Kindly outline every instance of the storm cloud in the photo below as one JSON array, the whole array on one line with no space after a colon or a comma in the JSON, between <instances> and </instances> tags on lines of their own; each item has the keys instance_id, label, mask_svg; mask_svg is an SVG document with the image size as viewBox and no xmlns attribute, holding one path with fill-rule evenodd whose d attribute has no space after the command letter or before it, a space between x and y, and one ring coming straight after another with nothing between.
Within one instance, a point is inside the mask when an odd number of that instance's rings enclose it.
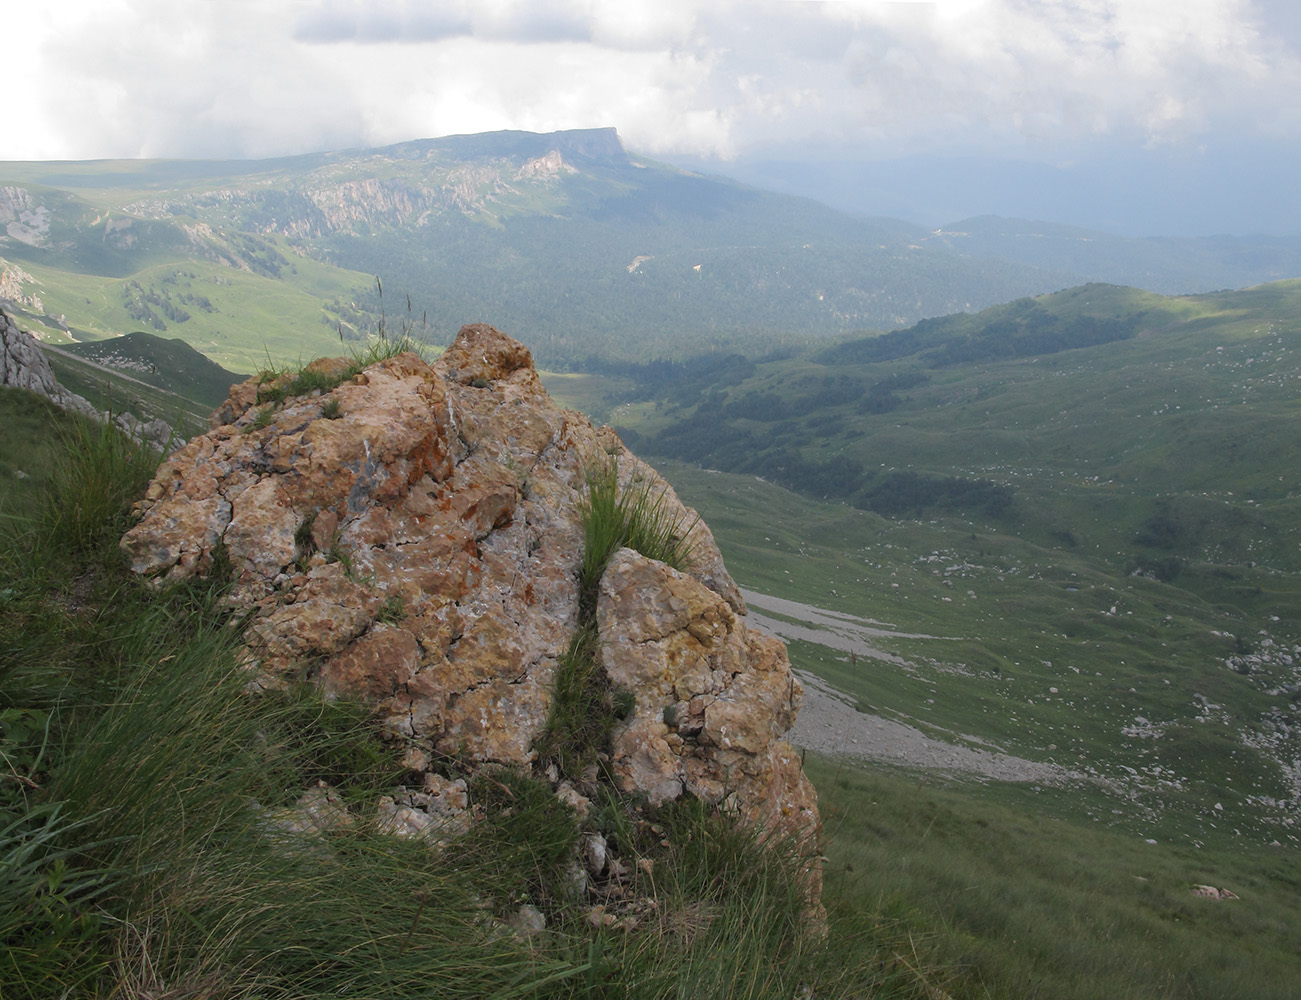
<instances>
[{"instance_id":1,"label":"storm cloud","mask_svg":"<svg viewBox=\"0 0 1301 1000\"><path fill-rule=\"evenodd\" d=\"M1094 148L1207 150L1237 141L1294 145L1301 137L1301 65L1297 52L1301 21L1291 0L997 0L758 2L718 0L445 0L225 0L221 3L177 4L170 0L52 0L17 17L12 37L25 39L17 65L32 84L6 140L6 158L269 156L471 131L616 126L630 148L717 164L758 157L889 160L921 155L1001 156L1058 166L1086 159Z\"/></svg>"}]
</instances>

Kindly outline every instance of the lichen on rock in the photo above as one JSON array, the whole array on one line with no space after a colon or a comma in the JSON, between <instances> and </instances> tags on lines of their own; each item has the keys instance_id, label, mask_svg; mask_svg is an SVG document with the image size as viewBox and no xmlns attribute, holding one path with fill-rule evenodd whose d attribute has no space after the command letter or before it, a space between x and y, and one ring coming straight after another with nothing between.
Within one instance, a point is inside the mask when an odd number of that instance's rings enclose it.
<instances>
[{"instance_id":1,"label":"lichen on rock","mask_svg":"<svg viewBox=\"0 0 1301 1000\"><path fill-rule=\"evenodd\" d=\"M233 388L208 431L166 459L137 509L140 521L121 541L134 571L169 582L230 567L232 604L245 612L245 663L256 686L313 682L329 694L373 703L389 737L403 742L409 767L430 773L449 758L464 767L535 765L535 744L551 710L557 667L580 623L578 572L584 540L580 500L591 463L614 461L620 481L650 483L672 523L683 526L690 563L680 572L626 549L616 554L602 581L597 616L602 665L612 683L631 692L636 708L612 733L610 768L621 788L658 804L686 793L734 811L738 817L812 844L819 826L815 796L783 734L793 722L802 695L781 644L744 626L745 605L707 527L656 473L627 450L614 433L554 404L543 388L526 347L484 324L464 327L452 345L433 365L408 352L371 365L330 389L268 401L256 378ZM347 367L327 360L315 365L342 378ZM584 798L557 777L561 797Z\"/></svg>"}]
</instances>

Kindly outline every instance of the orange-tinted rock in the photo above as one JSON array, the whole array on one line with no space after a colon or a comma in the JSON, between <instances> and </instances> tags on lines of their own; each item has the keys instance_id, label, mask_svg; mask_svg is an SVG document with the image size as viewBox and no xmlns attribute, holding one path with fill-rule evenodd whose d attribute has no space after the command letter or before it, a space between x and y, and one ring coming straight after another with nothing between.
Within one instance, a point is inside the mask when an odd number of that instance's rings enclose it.
<instances>
[{"instance_id":1,"label":"orange-tinted rock","mask_svg":"<svg viewBox=\"0 0 1301 1000\"><path fill-rule=\"evenodd\" d=\"M233 514L222 538L240 583L252 578L260 578L270 584L295 558L295 536L302 519L295 509L280 477L266 477L237 495L232 502Z\"/></svg>"},{"instance_id":2,"label":"orange-tinted rock","mask_svg":"<svg viewBox=\"0 0 1301 1000\"><path fill-rule=\"evenodd\" d=\"M749 630L722 597L697 580L626 548L614 555L601 583L597 613L603 666L614 685L633 691L637 702L633 716L614 731L612 756L615 775L625 790L644 792L653 805L687 792L705 801L735 808L744 818L815 846L819 825L815 793L800 769L798 757L780 737L793 725L803 693L780 641Z\"/></svg>"},{"instance_id":3,"label":"orange-tinted rock","mask_svg":"<svg viewBox=\"0 0 1301 1000\"><path fill-rule=\"evenodd\" d=\"M403 628L380 624L327 661L320 674L320 684L328 693L355 697L361 695L377 700L389 698L398 693L411 678L419 665L419 647L415 637Z\"/></svg>"},{"instance_id":4,"label":"orange-tinted rock","mask_svg":"<svg viewBox=\"0 0 1301 1000\"><path fill-rule=\"evenodd\" d=\"M532 356L523 344L505 337L487 324L471 324L462 328L455 342L440 359L440 367L457 381L468 384L478 380L497 381L521 370L536 376Z\"/></svg>"},{"instance_id":5,"label":"orange-tinted rock","mask_svg":"<svg viewBox=\"0 0 1301 1000\"><path fill-rule=\"evenodd\" d=\"M584 539L579 503L591 463L615 461L620 482L646 484L686 539L689 566L681 573L627 550L616 555L602 584L598 614L603 664L614 684L633 691L636 711L614 732L614 772L624 788L661 803L686 792L733 810L744 819L812 841L817 831L816 801L792 751L780 738L794 720L801 694L780 643L746 630L744 604L708 529L655 472L628 452L613 432L557 407L543 390L527 349L488 326L473 325L432 365L409 353L374 364L326 392L271 402L255 379L236 387L212 420L212 430L168 457L137 509L142 518L121 542L136 572L174 579L208 572L223 546L237 577L231 603L248 613L245 661L259 684L278 686L313 678L329 695L367 700L403 744L406 763L421 770L449 753L465 764L530 765L552 702L557 666L579 624L577 573ZM387 818L408 833L434 827L428 793L392 801ZM345 359L325 359L310 366L318 374L337 378L350 370ZM272 389L296 384L286 375Z\"/></svg>"}]
</instances>

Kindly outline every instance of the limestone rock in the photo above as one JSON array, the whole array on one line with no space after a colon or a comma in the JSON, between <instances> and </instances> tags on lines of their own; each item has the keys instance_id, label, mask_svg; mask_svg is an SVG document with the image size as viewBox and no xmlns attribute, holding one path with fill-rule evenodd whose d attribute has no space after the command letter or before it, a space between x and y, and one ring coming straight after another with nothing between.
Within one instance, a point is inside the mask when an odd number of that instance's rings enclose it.
<instances>
[{"instance_id":1,"label":"limestone rock","mask_svg":"<svg viewBox=\"0 0 1301 1000\"><path fill-rule=\"evenodd\" d=\"M275 844L294 850L308 850L318 854L324 851L323 838L332 833L352 829L354 821L340 795L322 781L317 786L304 792L292 807L261 811L260 823L263 831Z\"/></svg>"},{"instance_id":2,"label":"limestone rock","mask_svg":"<svg viewBox=\"0 0 1301 1000\"><path fill-rule=\"evenodd\" d=\"M278 687L307 679L331 695L371 701L413 768L427 771L424 792L397 794L381 808L380 822L405 835L441 838L449 826L429 796L450 795L430 763L451 757L465 765L531 765L551 704L558 662L580 621L577 573L584 543L579 501L592 463L614 461L621 482L647 484L686 538L689 564L682 573L627 550L617 554L602 584L598 617L605 668L614 682L634 692L637 711L615 734L615 769L624 787L662 803L687 791L751 821L810 840L818 830L817 802L794 753L780 738L794 720L801 694L781 644L744 627L745 605L705 524L609 430L554 405L543 389L526 348L486 325L467 326L435 364L408 353L379 362L330 389L278 401L253 379L232 389L208 431L167 458L137 509L140 521L121 541L135 572L174 581L228 567L234 584L230 601L245 613L245 664L254 683ZM328 359L311 366L321 375L342 379L349 369ZM560 791L579 813L590 803L566 784ZM596 840L589 840L586 864L597 866Z\"/></svg>"},{"instance_id":3,"label":"limestone rock","mask_svg":"<svg viewBox=\"0 0 1301 1000\"><path fill-rule=\"evenodd\" d=\"M1204 884L1197 884L1192 887L1192 893L1197 896L1214 900L1235 900L1239 898L1238 895L1229 890Z\"/></svg>"},{"instance_id":4,"label":"limestone rock","mask_svg":"<svg viewBox=\"0 0 1301 1000\"><path fill-rule=\"evenodd\" d=\"M725 599L699 581L626 548L615 554L601 582L597 614L603 665L612 682L636 695L635 711L613 734L613 769L624 790L644 792L655 805L686 794L734 810L744 820L803 841L816 838L819 820L815 792L802 771L798 754L779 737L793 724L803 693L780 641L748 629Z\"/></svg>"},{"instance_id":5,"label":"limestone rock","mask_svg":"<svg viewBox=\"0 0 1301 1000\"><path fill-rule=\"evenodd\" d=\"M0 384L27 389L45 397L65 409L96 417L97 411L85 399L70 392L58 383L48 362L34 338L29 334L19 329L11 317L0 310Z\"/></svg>"},{"instance_id":6,"label":"limestone rock","mask_svg":"<svg viewBox=\"0 0 1301 1000\"><path fill-rule=\"evenodd\" d=\"M378 803L376 818L378 828L383 832L402 838L420 838L434 845L445 844L467 832L474 819L469 805L466 784L462 778L452 781L430 773L424 782L424 790L416 792L400 788L394 796L382 796Z\"/></svg>"}]
</instances>

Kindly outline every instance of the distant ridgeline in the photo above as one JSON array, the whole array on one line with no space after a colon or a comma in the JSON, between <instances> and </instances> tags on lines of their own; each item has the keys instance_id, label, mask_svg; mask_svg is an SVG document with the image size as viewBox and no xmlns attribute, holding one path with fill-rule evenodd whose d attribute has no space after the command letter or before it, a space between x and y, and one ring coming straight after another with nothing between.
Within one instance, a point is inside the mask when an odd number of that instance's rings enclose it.
<instances>
[{"instance_id":1,"label":"distant ridgeline","mask_svg":"<svg viewBox=\"0 0 1301 1000\"><path fill-rule=\"evenodd\" d=\"M230 369L249 370L263 362L294 363L367 338L397 318L434 343L446 343L463 322L478 318L527 335L541 363L558 369L687 358L710 350L756 355L806 340L903 327L925 317L964 312L1097 279L1171 292L1232 287L1301 274L1301 246L1294 241L1223 237L1205 240L1131 240L1034 222L976 218L939 231L894 219L853 217L816 203L668 166L624 150L616 131L607 128L550 133L503 132L412 141L377 149L342 151L265 160L0 163L0 291L27 328L46 342L88 341L142 329L181 338ZM1059 342L1100 342L1118 334L1099 318L1053 323L1028 314L1005 319L1017 325L1004 349L1042 351ZM953 341L936 363L978 359L994 345ZM911 341L901 338L864 350L912 352ZM913 330L918 345L952 329Z\"/></svg>"},{"instance_id":2,"label":"distant ridgeline","mask_svg":"<svg viewBox=\"0 0 1301 1000\"><path fill-rule=\"evenodd\" d=\"M974 315L961 314L922 320L910 329L845 342L816 354L816 360L829 365L860 364L898 360L916 355L923 367L936 368L951 365L1026 357L1103 344L1135 336L1143 318L1141 314L1118 317L1102 317L1091 315L1062 315L1049 310L1037 299L1027 298Z\"/></svg>"}]
</instances>

